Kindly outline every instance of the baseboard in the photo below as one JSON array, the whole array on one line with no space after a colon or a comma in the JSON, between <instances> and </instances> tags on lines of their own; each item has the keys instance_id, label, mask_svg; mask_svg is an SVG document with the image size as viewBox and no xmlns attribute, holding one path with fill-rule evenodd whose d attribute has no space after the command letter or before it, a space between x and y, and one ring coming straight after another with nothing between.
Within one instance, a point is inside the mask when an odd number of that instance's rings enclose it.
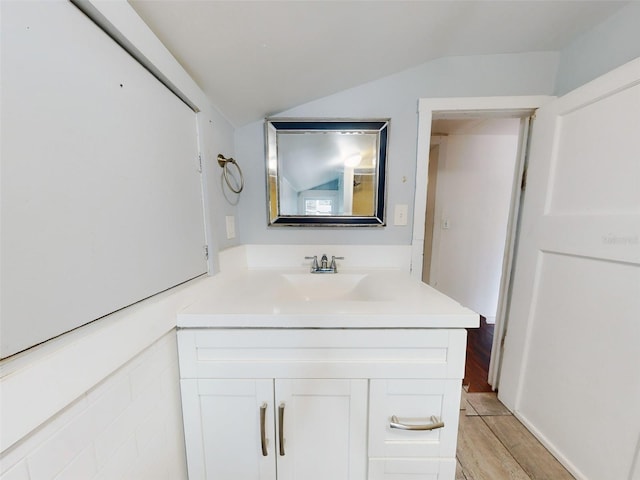
<instances>
[{"instance_id":1,"label":"baseboard","mask_svg":"<svg viewBox=\"0 0 640 480\"><path fill-rule=\"evenodd\" d=\"M540 432L521 412L515 411L513 414L541 443L577 480L590 480L578 468L561 453L559 449Z\"/></svg>"}]
</instances>

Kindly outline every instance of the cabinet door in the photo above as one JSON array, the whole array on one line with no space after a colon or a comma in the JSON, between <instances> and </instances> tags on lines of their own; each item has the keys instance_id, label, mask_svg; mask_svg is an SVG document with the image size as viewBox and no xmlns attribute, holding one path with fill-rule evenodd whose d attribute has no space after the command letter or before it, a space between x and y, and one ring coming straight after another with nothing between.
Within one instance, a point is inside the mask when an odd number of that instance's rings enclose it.
<instances>
[{"instance_id":1,"label":"cabinet door","mask_svg":"<svg viewBox=\"0 0 640 480\"><path fill-rule=\"evenodd\" d=\"M182 379L181 383L189 480L276 480L276 469L273 414L273 380L240 380ZM265 446L263 451L262 432L264 430Z\"/></svg>"},{"instance_id":2,"label":"cabinet door","mask_svg":"<svg viewBox=\"0 0 640 480\"><path fill-rule=\"evenodd\" d=\"M282 429L278 428L278 444L276 448L278 459L278 480L362 480L366 478L367 453L366 449L367 413L367 380L330 380L326 379L304 380L278 380L276 382L276 414L278 424L282 416ZM279 442L283 442L281 451Z\"/></svg>"}]
</instances>

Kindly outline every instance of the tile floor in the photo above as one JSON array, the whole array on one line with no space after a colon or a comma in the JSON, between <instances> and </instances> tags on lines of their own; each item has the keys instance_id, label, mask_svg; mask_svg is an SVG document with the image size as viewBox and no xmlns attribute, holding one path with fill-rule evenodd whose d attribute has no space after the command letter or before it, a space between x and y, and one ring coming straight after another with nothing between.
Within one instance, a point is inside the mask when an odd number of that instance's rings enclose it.
<instances>
[{"instance_id":1,"label":"tile floor","mask_svg":"<svg viewBox=\"0 0 640 480\"><path fill-rule=\"evenodd\" d=\"M460 416L457 456L458 463L455 480L574 480L574 478L517 419L498 401L495 393L468 393L463 388Z\"/></svg>"}]
</instances>

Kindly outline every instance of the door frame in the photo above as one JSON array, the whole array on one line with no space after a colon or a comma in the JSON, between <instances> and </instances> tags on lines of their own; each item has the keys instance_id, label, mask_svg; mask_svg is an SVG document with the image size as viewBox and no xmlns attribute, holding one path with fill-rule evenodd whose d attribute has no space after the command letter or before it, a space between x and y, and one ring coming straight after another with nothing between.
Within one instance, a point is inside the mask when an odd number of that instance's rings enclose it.
<instances>
[{"instance_id":1,"label":"door frame","mask_svg":"<svg viewBox=\"0 0 640 480\"><path fill-rule=\"evenodd\" d=\"M512 115L516 117L530 117L537 108L556 98L552 96L510 96L506 97L474 97L424 98L419 100L418 119L418 135L416 169L416 186L414 202L411 274L421 282L424 255L425 225L431 129L434 114L443 113L455 115L459 119L466 115L486 117ZM521 197L519 188L514 188L512 193L499 296L488 380L494 389L498 388L502 355L501 348L506 331L506 315L509 297L513 256L517 240L518 215ZM526 151L530 126L529 122L521 122L520 143L514 185L521 179L526 162Z\"/></svg>"}]
</instances>

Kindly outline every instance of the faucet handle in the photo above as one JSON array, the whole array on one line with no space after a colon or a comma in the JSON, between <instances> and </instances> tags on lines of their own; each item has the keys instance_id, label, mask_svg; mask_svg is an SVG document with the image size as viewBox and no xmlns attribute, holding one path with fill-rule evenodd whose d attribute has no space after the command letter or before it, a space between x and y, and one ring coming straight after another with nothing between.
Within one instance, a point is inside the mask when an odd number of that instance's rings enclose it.
<instances>
[{"instance_id":1,"label":"faucet handle","mask_svg":"<svg viewBox=\"0 0 640 480\"><path fill-rule=\"evenodd\" d=\"M330 268L337 272L336 260L344 260L344 257L342 256L332 256L331 261Z\"/></svg>"},{"instance_id":2,"label":"faucet handle","mask_svg":"<svg viewBox=\"0 0 640 480\"><path fill-rule=\"evenodd\" d=\"M318 269L318 265L317 256L305 256L304 258L308 260L313 260L311 268L311 271L314 271Z\"/></svg>"}]
</instances>

